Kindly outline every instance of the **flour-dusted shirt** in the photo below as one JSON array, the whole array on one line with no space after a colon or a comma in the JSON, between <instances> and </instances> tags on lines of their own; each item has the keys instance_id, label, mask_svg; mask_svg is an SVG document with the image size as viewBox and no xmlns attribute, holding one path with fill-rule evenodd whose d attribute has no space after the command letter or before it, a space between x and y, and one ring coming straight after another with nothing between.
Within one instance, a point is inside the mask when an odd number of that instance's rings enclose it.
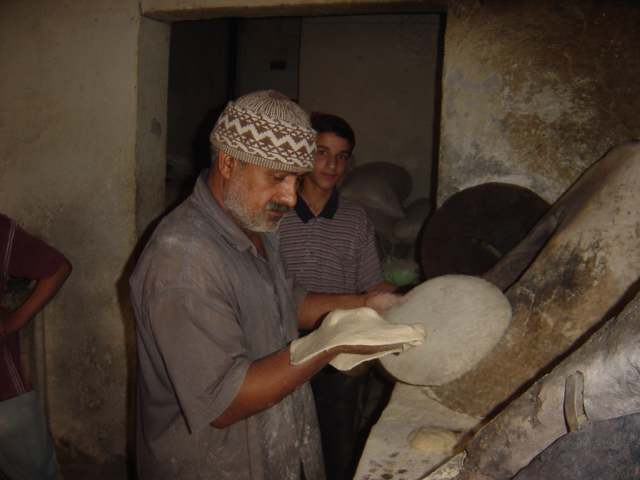
<instances>
[{"instance_id":1,"label":"flour-dusted shirt","mask_svg":"<svg viewBox=\"0 0 640 480\"><path fill-rule=\"evenodd\" d=\"M319 216L315 217L300 195L293 211L286 214L280 223L279 230L281 251L288 270L310 291L325 293L348 294L361 293L384 280L376 245L374 228L367 216L365 209L356 199L339 196L335 190Z\"/></svg>"},{"instance_id":2,"label":"flour-dusted shirt","mask_svg":"<svg viewBox=\"0 0 640 480\"><path fill-rule=\"evenodd\" d=\"M252 243L220 206L201 176L192 195L161 222L149 241L130 280L137 330L139 369L138 429L137 433L138 465L141 480L154 479L226 479L241 480L300 479L302 465L307 480L324 479L317 423L310 386L306 383L282 401L254 416L223 429L212 428L209 423L223 413L238 393L251 362L281 349L298 336L296 312L307 291L286 274L280 259L276 235L262 235L267 259L259 255Z\"/></svg>"}]
</instances>

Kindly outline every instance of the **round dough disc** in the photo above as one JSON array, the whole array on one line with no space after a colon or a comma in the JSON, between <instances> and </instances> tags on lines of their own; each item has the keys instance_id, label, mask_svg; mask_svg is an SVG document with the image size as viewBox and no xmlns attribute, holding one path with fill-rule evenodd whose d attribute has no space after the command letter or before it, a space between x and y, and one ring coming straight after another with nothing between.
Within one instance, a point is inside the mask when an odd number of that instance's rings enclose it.
<instances>
[{"instance_id":1,"label":"round dough disc","mask_svg":"<svg viewBox=\"0 0 640 480\"><path fill-rule=\"evenodd\" d=\"M422 453L429 455L441 455L450 453L456 445L459 439L459 435L450 430L436 427L422 427L411 432L408 437L409 444L414 449Z\"/></svg>"},{"instance_id":2,"label":"round dough disc","mask_svg":"<svg viewBox=\"0 0 640 480\"><path fill-rule=\"evenodd\" d=\"M508 327L512 313L508 300L496 286L475 276L459 275L445 275L425 281L406 294L407 300L403 305L396 306L385 315L385 319L395 323L409 324L420 323L427 328L427 337L424 343L400 355L388 355L380 360L385 369L398 380L410 384L426 386L439 386L454 380L473 368L493 349Z\"/></svg>"}]
</instances>

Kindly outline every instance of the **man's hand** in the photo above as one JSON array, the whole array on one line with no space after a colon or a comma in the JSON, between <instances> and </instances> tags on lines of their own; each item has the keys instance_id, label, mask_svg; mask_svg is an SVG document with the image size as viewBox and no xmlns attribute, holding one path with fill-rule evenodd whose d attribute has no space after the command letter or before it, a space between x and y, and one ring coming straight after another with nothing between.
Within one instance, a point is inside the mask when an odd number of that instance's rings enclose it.
<instances>
[{"instance_id":1,"label":"man's hand","mask_svg":"<svg viewBox=\"0 0 640 480\"><path fill-rule=\"evenodd\" d=\"M365 299L364 306L374 309L378 314L383 315L394 306L403 304L406 300L403 296L397 294L381 291L374 291L363 294Z\"/></svg>"}]
</instances>

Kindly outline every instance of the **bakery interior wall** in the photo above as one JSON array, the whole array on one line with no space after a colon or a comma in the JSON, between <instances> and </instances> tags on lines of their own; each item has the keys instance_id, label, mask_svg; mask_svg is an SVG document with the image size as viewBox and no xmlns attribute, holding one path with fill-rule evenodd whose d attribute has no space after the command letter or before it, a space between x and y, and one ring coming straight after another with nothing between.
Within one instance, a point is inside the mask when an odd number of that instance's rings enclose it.
<instances>
[{"instance_id":1,"label":"bakery interior wall","mask_svg":"<svg viewBox=\"0 0 640 480\"><path fill-rule=\"evenodd\" d=\"M445 44L441 141L438 192L439 205L458 190L490 181L499 181L521 185L534 191L549 203L555 201L587 167L620 142L640 138L639 85L635 78L640 68L639 28L637 22L640 12L639 3L627 0L615 1L580 0L572 2L498 0L490 2L458 1L448 9Z\"/></svg>"},{"instance_id":2,"label":"bakery interior wall","mask_svg":"<svg viewBox=\"0 0 640 480\"><path fill-rule=\"evenodd\" d=\"M24 348L34 341L37 353L35 378L55 442L63 456L104 460L124 457L131 420L128 407L132 401L132 372L135 347L125 272L140 233L163 208L164 168L164 140L166 100L155 92L166 88L168 65L157 53L169 48L169 30L163 23L140 16L138 2L132 0L51 2L40 0L0 2L0 210L65 254L75 269L56 297L29 327L38 332L20 340ZM152 86L147 93L137 90L140 80ZM153 40L153 48L145 48L144 41ZM139 45L146 51L144 59L139 54Z\"/></svg>"},{"instance_id":3,"label":"bakery interior wall","mask_svg":"<svg viewBox=\"0 0 640 480\"><path fill-rule=\"evenodd\" d=\"M0 3L0 125L0 200L3 212L17 219L26 229L46 239L68 256L76 269L59 294L40 318L42 339L46 407L54 440L64 455L101 461L124 458L130 443L135 359L132 318L127 300L126 280L136 249L152 221L162 214L166 160L169 41L171 22L245 16L299 16L400 13L446 13L437 194L439 203L466 186L493 180L508 181L531 188L548 201L554 201L584 169L617 143L639 137L639 14L636 2L583 0L559 4L550 0L500 1L454 0L434 2L307 1L153 0L72 0L61 2L8 0Z\"/></svg>"}]
</instances>

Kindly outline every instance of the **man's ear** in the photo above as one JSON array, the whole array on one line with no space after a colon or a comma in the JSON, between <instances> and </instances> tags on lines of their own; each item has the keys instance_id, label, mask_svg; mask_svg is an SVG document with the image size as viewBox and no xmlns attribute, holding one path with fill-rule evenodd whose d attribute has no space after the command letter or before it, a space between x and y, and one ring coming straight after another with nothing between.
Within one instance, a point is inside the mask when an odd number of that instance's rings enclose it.
<instances>
[{"instance_id":1,"label":"man's ear","mask_svg":"<svg viewBox=\"0 0 640 480\"><path fill-rule=\"evenodd\" d=\"M222 151L219 151L218 156L218 160L216 164L220 174L223 178L228 179L230 178L233 169L237 163L236 159L226 153Z\"/></svg>"}]
</instances>

